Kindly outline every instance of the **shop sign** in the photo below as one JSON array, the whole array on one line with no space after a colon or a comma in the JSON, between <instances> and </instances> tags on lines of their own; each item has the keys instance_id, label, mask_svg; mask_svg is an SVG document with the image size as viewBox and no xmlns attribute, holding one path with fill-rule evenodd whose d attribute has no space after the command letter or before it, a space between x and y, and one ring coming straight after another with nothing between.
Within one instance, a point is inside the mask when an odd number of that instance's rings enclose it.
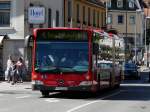
<instances>
[{"instance_id":1,"label":"shop sign","mask_svg":"<svg viewBox=\"0 0 150 112\"><path fill-rule=\"evenodd\" d=\"M31 24L43 24L45 21L45 8L43 7L29 7L28 10L28 22Z\"/></svg>"}]
</instances>

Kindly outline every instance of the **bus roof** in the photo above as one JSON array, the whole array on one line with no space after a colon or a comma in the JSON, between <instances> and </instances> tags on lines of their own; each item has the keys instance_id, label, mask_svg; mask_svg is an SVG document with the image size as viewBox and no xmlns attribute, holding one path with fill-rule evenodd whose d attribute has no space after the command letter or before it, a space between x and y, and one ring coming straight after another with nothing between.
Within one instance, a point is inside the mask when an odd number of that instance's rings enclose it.
<instances>
[{"instance_id":1,"label":"bus roof","mask_svg":"<svg viewBox=\"0 0 150 112\"><path fill-rule=\"evenodd\" d=\"M84 28L86 29L80 28L76 28L64 27L56 27L52 28L34 28L34 31L41 30L81 30L81 31L83 30L88 31L86 30L90 30L92 29Z\"/></svg>"},{"instance_id":2,"label":"bus roof","mask_svg":"<svg viewBox=\"0 0 150 112\"><path fill-rule=\"evenodd\" d=\"M70 31L68 30L73 31L80 31L91 32L92 33L93 32L99 34L101 36L105 36L109 37L108 32L107 34L104 30L100 29L88 28L77 28L63 27L55 27L51 28L34 28L33 30L33 34L36 38L37 34L38 31L42 31L46 30L44 31L52 30L56 30L54 31L58 30L62 31L60 30L68 31L66 30Z\"/></svg>"}]
</instances>

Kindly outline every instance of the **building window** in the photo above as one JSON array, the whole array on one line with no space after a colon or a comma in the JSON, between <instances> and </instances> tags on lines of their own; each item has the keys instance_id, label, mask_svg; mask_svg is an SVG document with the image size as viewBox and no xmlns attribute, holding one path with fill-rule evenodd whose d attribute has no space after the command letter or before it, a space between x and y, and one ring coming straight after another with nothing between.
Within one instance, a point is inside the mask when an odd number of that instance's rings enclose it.
<instances>
[{"instance_id":1,"label":"building window","mask_svg":"<svg viewBox=\"0 0 150 112\"><path fill-rule=\"evenodd\" d=\"M123 6L123 0L117 0L117 6L118 8L122 8Z\"/></svg>"},{"instance_id":2,"label":"building window","mask_svg":"<svg viewBox=\"0 0 150 112\"><path fill-rule=\"evenodd\" d=\"M108 14L107 22L108 24L112 24L112 14Z\"/></svg>"},{"instance_id":3,"label":"building window","mask_svg":"<svg viewBox=\"0 0 150 112\"><path fill-rule=\"evenodd\" d=\"M107 7L110 8L111 8L111 0L109 0L107 3Z\"/></svg>"},{"instance_id":4,"label":"building window","mask_svg":"<svg viewBox=\"0 0 150 112\"><path fill-rule=\"evenodd\" d=\"M130 16L130 24L135 24L135 16L131 15L133 16Z\"/></svg>"},{"instance_id":5,"label":"building window","mask_svg":"<svg viewBox=\"0 0 150 112\"><path fill-rule=\"evenodd\" d=\"M105 16L106 18L105 12L102 12L101 15L102 20L101 23L102 23L102 27L104 27L106 22L105 21Z\"/></svg>"},{"instance_id":6,"label":"building window","mask_svg":"<svg viewBox=\"0 0 150 112\"><path fill-rule=\"evenodd\" d=\"M43 28L43 24L39 24L39 28Z\"/></svg>"},{"instance_id":7,"label":"building window","mask_svg":"<svg viewBox=\"0 0 150 112\"><path fill-rule=\"evenodd\" d=\"M71 19L71 17L72 13L71 15L72 9L71 1L69 0L68 3L68 20L70 23Z\"/></svg>"},{"instance_id":8,"label":"building window","mask_svg":"<svg viewBox=\"0 0 150 112\"><path fill-rule=\"evenodd\" d=\"M83 24L86 24L85 15L85 6L83 6Z\"/></svg>"},{"instance_id":9,"label":"building window","mask_svg":"<svg viewBox=\"0 0 150 112\"><path fill-rule=\"evenodd\" d=\"M96 26L95 19L95 8L93 11L93 26L95 27Z\"/></svg>"},{"instance_id":10,"label":"building window","mask_svg":"<svg viewBox=\"0 0 150 112\"><path fill-rule=\"evenodd\" d=\"M118 18L118 24L123 24L123 18L124 20L123 15L119 15Z\"/></svg>"},{"instance_id":11,"label":"building window","mask_svg":"<svg viewBox=\"0 0 150 112\"><path fill-rule=\"evenodd\" d=\"M48 10L48 27L51 27L51 23L52 13L51 15L52 12L50 8Z\"/></svg>"},{"instance_id":12,"label":"building window","mask_svg":"<svg viewBox=\"0 0 150 112\"><path fill-rule=\"evenodd\" d=\"M79 5L80 4L77 4L77 23L80 23L80 13L79 10L80 12Z\"/></svg>"},{"instance_id":13,"label":"building window","mask_svg":"<svg viewBox=\"0 0 150 112\"><path fill-rule=\"evenodd\" d=\"M134 8L134 2L136 1L130 0L129 1L129 8Z\"/></svg>"},{"instance_id":14,"label":"building window","mask_svg":"<svg viewBox=\"0 0 150 112\"><path fill-rule=\"evenodd\" d=\"M35 5L32 3L29 4L30 8L31 7Z\"/></svg>"},{"instance_id":15,"label":"building window","mask_svg":"<svg viewBox=\"0 0 150 112\"><path fill-rule=\"evenodd\" d=\"M59 25L59 11L57 9L56 14L56 27L60 26Z\"/></svg>"},{"instance_id":16,"label":"building window","mask_svg":"<svg viewBox=\"0 0 150 112\"><path fill-rule=\"evenodd\" d=\"M100 27L99 22L100 15L98 10L97 15L97 27Z\"/></svg>"},{"instance_id":17,"label":"building window","mask_svg":"<svg viewBox=\"0 0 150 112\"><path fill-rule=\"evenodd\" d=\"M103 12L101 12L101 21L102 25L101 23L102 27L104 26L104 22L103 17L104 19L103 14Z\"/></svg>"},{"instance_id":18,"label":"building window","mask_svg":"<svg viewBox=\"0 0 150 112\"><path fill-rule=\"evenodd\" d=\"M0 2L0 27L6 27L10 26L10 10L11 6L10 2Z\"/></svg>"},{"instance_id":19,"label":"building window","mask_svg":"<svg viewBox=\"0 0 150 112\"><path fill-rule=\"evenodd\" d=\"M89 27L91 24L90 24L91 12L89 7L88 10L88 23Z\"/></svg>"}]
</instances>

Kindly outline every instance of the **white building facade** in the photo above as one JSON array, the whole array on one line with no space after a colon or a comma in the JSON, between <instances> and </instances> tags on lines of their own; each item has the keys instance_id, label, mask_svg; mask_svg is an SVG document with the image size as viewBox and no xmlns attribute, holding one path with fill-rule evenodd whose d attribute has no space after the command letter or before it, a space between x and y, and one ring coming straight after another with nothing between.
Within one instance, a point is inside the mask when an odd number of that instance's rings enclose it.
<instances>
[{"instance_id":1,"label":"white building facade","mask_svg":"<svg viewBox=\"0 0 150 112\"><path fill-rule=\"evenodd\" d=\"M107 23L107 27L111 29L111 28L115 28L118 32L119 35L124 38L125 42L125 46L126 50L125 55L126 53L126 59L128 59L135 56L136 54L136 58L138 62L141 58L142 60L143 49L144 51L143 43L144 31L144 27L143 22L144 24L144 18L143 11L141 8L140 4L141 0L108 0L108 5L107 3L108 8Z\"/></svg>"},{"instance_id":2,"label":"white building facade","mask_svg":"<svg viewBox=\"0 0 150 112\"><path fill-rule=\"evenodd\" d=\"M20 57L24 58L25 56L25 51L24 40L27 35L31 35L32 33L33 28L37 28L38 27L42 28L55 27L60 27L64 26L64 13L63 15L64 9L64 0L0 0L0 65L1 69L5 70L6 66L6 63L9 55L11 55L15 61Z\"/></svg>"}]
</instances>

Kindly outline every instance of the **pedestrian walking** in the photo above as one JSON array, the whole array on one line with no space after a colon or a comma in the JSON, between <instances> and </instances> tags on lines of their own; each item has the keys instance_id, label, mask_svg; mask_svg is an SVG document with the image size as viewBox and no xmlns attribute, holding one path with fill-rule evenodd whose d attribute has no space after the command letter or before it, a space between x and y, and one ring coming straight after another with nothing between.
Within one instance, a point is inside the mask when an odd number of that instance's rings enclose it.
<instances>
[{"instance_id":1,"label":"pedestrian walking","mask_svg":"<svg viewBox=\"0 0 150 112\"><path fill-rule=\"evenodd\" d=\"M20 57L17 62L16 64L17 68L18 80L19 81L22 83L23 83L23 72L25 68L24 66L23 59Z\"/></svg>"},{"instance_id":2,"label":"pedestrian walking","mask_svg":"<svg viewBox=\"0 0 150 112\"><path fill-rule=\"evenodd\" d=\"M16 61L12 61L11 72L12 83L10 84L14 85L17 81L17 66L15 62Z\"/></svg>"},{"instance_id":3,"label":"pedestrian walking","mask_svg":"<svg viewBox=\"0 0 150 112\"><path fill-rule=\"evenodd\" d=\"M10 75L11 72L12 60L11 54L8 58L7 62L7 66L5 72L5 80L8 82L10 82L11 78L11 73Z\"/></svg>"}]
</instances>

